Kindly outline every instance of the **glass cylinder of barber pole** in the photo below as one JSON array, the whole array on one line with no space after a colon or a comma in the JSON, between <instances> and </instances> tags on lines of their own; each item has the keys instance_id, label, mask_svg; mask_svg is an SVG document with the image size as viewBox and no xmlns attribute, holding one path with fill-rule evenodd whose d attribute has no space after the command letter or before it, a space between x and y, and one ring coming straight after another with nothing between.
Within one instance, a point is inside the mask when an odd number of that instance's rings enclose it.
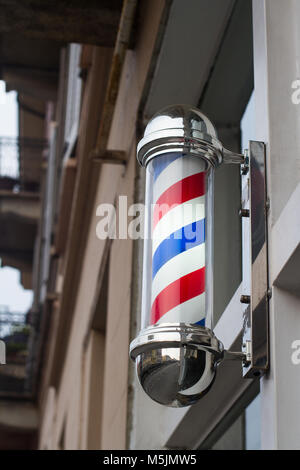
<instances>
[{"instance_id":1,"label":"glass cylinder of barber pole","mask_svg":"<svg viewBox=\"0 0 300 470\"><path fill-rule=\"evenodd\" d=\"M138 377L143 388L152 399L162 404L175 407L189 405L196 402L210 387L214 379L216 365L223 352L223 346L212 333L213 315L213 226L214 170L222 161L223 148L217 137L216 131L209 119L198 110L184 105L176 105L164 109L155 115L147 125L143 138L138 145L138 160L146 169L144 248L141 320L141 330L138 336L131 344L130 353L136 364Z\"/></svg>"},{"instance_id":2,"label":"glass cylinder of barber pole","mask_svg":"<svg viewBox=\"0 0 300 470\"><path fill-rule=\"evenodd\" d=\"M146 172L145 230L142 305L142 328L166 323L199 325L211 328L212 322L212 310L213 280L212 276L213 254L212 234L213 230L213 170L205 159L180 152L167 152L156 156L147 163Z\"/></svg>"}]
</instances>

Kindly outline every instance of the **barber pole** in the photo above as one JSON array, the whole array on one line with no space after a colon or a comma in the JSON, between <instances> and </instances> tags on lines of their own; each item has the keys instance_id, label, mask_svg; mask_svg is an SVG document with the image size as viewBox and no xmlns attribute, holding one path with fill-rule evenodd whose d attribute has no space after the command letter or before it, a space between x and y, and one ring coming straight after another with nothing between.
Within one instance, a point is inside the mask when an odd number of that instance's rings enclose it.
<instances>
[{"instance_id":1,"label":"barber pole","mask_svg":"<svg viewBox=\"0 0 300 470\"><path fill-rule=\"evenodd\" d=\"M228 158L235 158L230 152L226 151L218 140L215 128L208 118L198 110L184 105L174 105L164 109L151 119L138 146L138 160L146 169L145 216L141 327L140 334L131 342L130 353L136 364L137 375L144 390L152 399L167 406L178 407L193 404L208 391L213 382L217 364L223 358L223 346L212 332L213 322L213 228L214 170L222 163L225 151Z\"/></svg>"},{"instance_id":2,"label":"barber pole","mask_svg":"<svg viewBox=\"0 0 300 470\"><path fill-rule=\"evenodd\" d=\"M224 346L213 333L213 266L214 170L223 163L233 163L241 165L241 172L247 179L248 190L251 195L251 183L257 188L253 162L258 158L258 167L264 168L265 151L262 143L257 142L250 159L225 149L217 137L216 131L210 120L198 110L184 105L174 105L163 109L151 119L137 148L139 163L146 168L145 217L141 330L130 346L130 356L135 361L137 375L141 385L149 397L160 404L173 407L180 407L194 404L209 391L215 379L217 366L224 359L242 360L245 377L259 377L268 367L267 339L267 276L265 276L265 297L259 299L259 311L266 309L257 324L259 329L265 320L265 348L261 348L261 329L259 333L259 346L254 356L253 348L258 342L250 337L251 323L255 317L250 309L254 306L252 296L248 296L250 303L247 315L251 315L245 324L243 351L224 351ZM261 265L259 273L267 273L267 258ZM262 196L262 215L265 211L265 187ZM252 258L257 241L256 235L252 244Z\"/></svg>"},{"instance_id":3,"label":"barber pole","mask_svg":"<svg viewBox=\"0 0 300 470\"><path fill-rule=\"evenodd\" d=\"M152 287L150 325L166 323L187 323L204 325L205 321L205 204L206 182L206 163L198 158L187 156L177 153L172 153L153 159L153 195L152 218Z\"/></svg>"}]
</instances>

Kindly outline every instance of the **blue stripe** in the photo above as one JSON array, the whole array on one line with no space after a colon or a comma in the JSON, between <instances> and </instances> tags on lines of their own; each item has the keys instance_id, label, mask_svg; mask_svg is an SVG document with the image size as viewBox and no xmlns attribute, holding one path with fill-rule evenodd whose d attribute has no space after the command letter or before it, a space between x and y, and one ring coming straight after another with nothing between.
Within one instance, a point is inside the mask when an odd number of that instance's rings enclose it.
<instances>
[{"instance_id":1,"label":"blue stripe","mask_svg":"<svg viewBox=\"0 0 300 470\"><path fill-rule=\"evenodd\" d=\"M152 280L156 274L163 265L171 259L181 253L205 242L205 218L198 221L185 226L174 232L167 238L163 240L157 248L153 256L152 265Z\"/></svg>"},{"instance_id":2,"label":"blue stripe","mask_svg":"<svg viewBox=\"0 0 300 470\"><path fill-rule=\"evenodd\" d=\"M182 153L170 153L168 154L164 154L163 153L161 157L155 158L153 160L154 180L155 181L162 172L168 166L174 161L179 158L182 157Z\"/></svg>"},{"instance_id":3,"label":"blue stripe","mask_svg":"<svg viewBox=\"0 0 300 470\"><path fill-rule=\"evenodd\" d=\"M199 321L194 323L195 325L204 326L205 326L205 318L203 318L203 319Z\"/></svg>"}]
</instances>

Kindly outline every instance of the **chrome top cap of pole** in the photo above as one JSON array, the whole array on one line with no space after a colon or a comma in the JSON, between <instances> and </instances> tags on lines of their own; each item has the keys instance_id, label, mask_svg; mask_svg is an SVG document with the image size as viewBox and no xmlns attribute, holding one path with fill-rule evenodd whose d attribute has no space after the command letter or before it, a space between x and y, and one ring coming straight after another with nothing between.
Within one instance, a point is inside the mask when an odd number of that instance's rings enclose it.
<instances>
[{"instance_id":1,"label":"chrome top cap of pole","mask_svg":"<svg viewBox=\"0 0 300 470\"><path fill-rule=\"evenodd\" d=\"M197 109L186 105L179 104L166 107L157 113L149 122L145 129L144 136L139 143L137 147L137 157L141 165L146 166L149 161L156 156L166 153L177 152L201 157L214 167L219 166L222 162L227 163L243 163L244 156L226 150L218 139L216 129L210 120L201 112Z\"/></svg>"}]
</instances>

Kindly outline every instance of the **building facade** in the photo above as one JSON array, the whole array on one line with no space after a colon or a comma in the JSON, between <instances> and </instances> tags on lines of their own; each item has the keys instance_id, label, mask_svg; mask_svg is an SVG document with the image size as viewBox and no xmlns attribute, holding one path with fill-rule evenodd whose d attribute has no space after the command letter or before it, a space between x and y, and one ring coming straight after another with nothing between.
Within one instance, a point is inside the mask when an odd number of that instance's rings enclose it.
<instances>
[{"instance_id":1,"label":"building facade","mask_svg":"<svg viewBox=\"0 0 300 470\"><path fill-rule=\"evenodd\" d=\"M86 41L79 38L61 46L57 92L45 120L49 146L41 203L41 214L35 251L33 310L38 317L38 325L31 337L29 380L32 394L30 401L39 417L36 433L39 449L300 449L300 408L299 403L300 369L297 353L300 342L299 214L300 186L300 98L300 1L293 0L189 0L188 4L180 0L127 0L115 10L119 26ZM129 345L140 329L143 247L142 236L129 237L127 229L136 213L130 212L131 204L144 204L145 172L136 161L136 146L150 118L163 107L182 102L201 109L215 125L220 140L226 147L240 154L251 139L266 143L267 184L270 207L268 215L268 270L271 293L269 304L269 333L270 369L261 379L243 379L240 362L223 362L218 368L216 381L208 394L192 407L176 409L164 407L150 400L140 387L129 357ZM240 301L242 292L242 241L239 211L241 203L240 168L227 165L216 170L214 204L214 331L227 349L241 350L243 311ZM112 233L105 238L100 233L104 214Z\"/></svg>"}]
</instances>

